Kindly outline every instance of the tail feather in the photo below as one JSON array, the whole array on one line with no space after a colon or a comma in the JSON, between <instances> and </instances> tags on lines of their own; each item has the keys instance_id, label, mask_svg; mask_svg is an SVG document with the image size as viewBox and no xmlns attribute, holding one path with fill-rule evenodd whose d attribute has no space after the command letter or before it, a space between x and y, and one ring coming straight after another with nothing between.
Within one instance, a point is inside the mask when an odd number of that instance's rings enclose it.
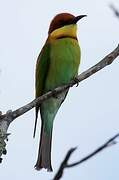
<instances>
[{"instance_id":1,"label":"tail feather","mask_svg":"<svg viewBox=\"0 0 119 180\"><path fill-rule=\"evenodd\" d=\"M35 115L36 113L35 122L33 134L33 138L35 138L36 128L37 124L38 114L39 108L37 106L36 108L35 111L36 109Z\"/></svg>"},{"instance_id":2,"label":"tail feather","mask_svg":"<svg viewBox=\"0 0 119 180\"><path fill-rule=\"evenodd\" d=\"M51 158L51 152L52 136L52 132L49 136L44 130L43 126L42 124L41 131L40 142L39 146L38 157L35 167L36 170L39 170L43 168L47 169L47 171L52 171Z\"/></svg>"},{"instance_id":3,"label":"tail feather","mask_svg":"<svg viewBox=\"0 0 119 180\"><path fill-rule=\"evenodd\" d=\"M68 90L66 90L66 91L59 95L58 94L58 98L51 98L43 103L42 104L40 107L41 120L42 120L41 130L40 141L39 145L38 158L35 167L38 171L39 170L43 168L47 169L48 171L52 171L51 158L51 153L52 139L52 135L53 123L55 116L57 112L64 100L67 94ZM37 108L36 110L36 119L34 131L35 132L37 120Z\"/></svg>"}]
</instances>

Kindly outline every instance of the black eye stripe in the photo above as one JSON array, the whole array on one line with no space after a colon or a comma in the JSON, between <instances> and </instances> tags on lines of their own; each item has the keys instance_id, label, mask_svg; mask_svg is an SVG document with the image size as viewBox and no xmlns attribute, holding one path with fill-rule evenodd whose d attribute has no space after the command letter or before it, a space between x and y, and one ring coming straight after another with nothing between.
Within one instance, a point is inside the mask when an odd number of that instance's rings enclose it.
<instances>
[{"instance_id":1,"label":"black eye stripe","mask_svg":"<svg viewBox=\"0 0 119 180\"><path fill-rule=\"evenodd\" d=\"M60 20L59 25L58 24L59 28L65 26L65 25L69 25L73 23L72 22L71 20L67 21L63 20Z\"/></svg>"}]
</instances>

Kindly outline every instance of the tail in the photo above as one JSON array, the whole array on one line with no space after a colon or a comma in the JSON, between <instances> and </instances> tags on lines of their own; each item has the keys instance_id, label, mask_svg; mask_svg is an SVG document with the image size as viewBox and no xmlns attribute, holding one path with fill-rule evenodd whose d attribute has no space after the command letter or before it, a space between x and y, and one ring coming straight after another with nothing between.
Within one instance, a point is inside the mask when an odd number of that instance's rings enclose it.
<instances>
[{"instance_id":1,"label":"tail","mask_svg":"<svg viewBox=\"0 0 119 180\"><path fill-rule=\"evenodd\" d=\"M36 170L39 170L43 168L47 169L47 171L54 171L52 170L51 159L51 151L52 137L52 129L50 134L48 134L44 131L43 122L42 124L41 130L40 141L38 155L38 157L35 167Z\"/></svg>"}]
</instances>

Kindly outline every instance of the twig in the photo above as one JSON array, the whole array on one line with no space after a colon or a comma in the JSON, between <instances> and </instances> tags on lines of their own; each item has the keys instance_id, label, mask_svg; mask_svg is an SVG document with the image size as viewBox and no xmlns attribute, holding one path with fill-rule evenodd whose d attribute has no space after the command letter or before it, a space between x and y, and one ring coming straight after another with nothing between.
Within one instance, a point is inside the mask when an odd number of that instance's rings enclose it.
<instances>
[{"instance_id":1,"label":"twig","mask_svg":"<svg viewBox=\"0 0 119 180\"><path fill-rule=\"evenodd\" d=\"M112 4L110 4L110 8L111 8L115 15L115 16L119 18L119 10Z\"/></svg>"},{"instance_id":2,"label":"twig","mask_svg":"<svg viewBox=\"0 0 119 180\"><path fill-rule=\"evenodd\" d=\"M80 82L86 79L97 72L102 69L108 65L110 65L119 55L119 44L112 52L105 57L98 63L92 67L82 73L74 80L72 80L67 84L66 85L55 88L53 91L50 91L36 99L18 109L14 111L9 111L5 114L0 114L0 133L1 131L0 137L1 138L7 135L7 130L10 124L13 120L27 112L33 108L37 105L39 105L44 101L49 98L55 95L59 94L69 88L77 84L77 81ZM3 136L1 136L2 133Z\"/></svg>"},{"instance_id":3,"label":"twig","mask_svg":"<svg viewBox=\"0 0 119 180\"><path fill-rule=\"evenodd\" d=\"M81 164L85 162L90 159L103 150L113 145L117 144L116 139L117 138L119 137L119 133L117 134L111 138L106 142L98 148L88 155L84 157L80 160L74 163L70 164L68 164L69 159L74 151L77 149L75 148L71 148L67 153L59 168L59 169L56 174L54 178L52 179L55 180L59 180L63 175L65 167L66 168L70 168Z\"/></svg>"}]
</instances>

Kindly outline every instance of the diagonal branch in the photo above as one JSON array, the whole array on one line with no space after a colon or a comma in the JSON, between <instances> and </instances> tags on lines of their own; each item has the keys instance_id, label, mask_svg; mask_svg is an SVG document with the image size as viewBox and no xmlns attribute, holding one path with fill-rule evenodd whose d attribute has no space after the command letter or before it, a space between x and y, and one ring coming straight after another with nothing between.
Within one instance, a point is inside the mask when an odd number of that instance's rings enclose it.
<instances>
[{"instance_id":1,"label":"diagonal branch","mask_svg":"<svg viewBox=\"0 0 119 180\"><path fill-rule=\"evenodd\" d=\"M90 68L82 73L78 76L77 75L76 80L72 80L67 84L66 85L55 88L53 91L50 91L43 95L32 101L26 105L12 112L12 118L11 122L12 121L18 117L22 115L33 108L37 105L39 105L44 101L49 98L60 93L73 86L78 83L77 82L77 81L80 82L86 79L97 72L102 69L108 65L110 65L119 55L119 44L112 52L105 57L99 62L95 65ZM2 119L7 115L5 114L3 115L1 115L1 119Z\"/></svg>"},{"instance_id":2,"label":"diagonal branch","mask_svg":"<svg viewBox=\"0 0 119 180\"><path fill-rule=\"evenodd\" d=\"M119 18L119 10L112 4L110 4L110 7L114 13L117 18Z\"/></svg>"},{"instance_id":3,"label":"diagonal branch","mask_svg":"<svg viewBox=\"0 0 119 180\"><path fill-rule=\"evenodd\" d=\"M74 151L77 149L75 148L71 148L67 153L59 168L59 169L56 174L54 178L52 179L55 180L59 180L63 175L65 167L66 168L70 168L81 164L85 162L93 157L100 152L109 147L113 145L117 144L116 138L117 138L119 137L119 133L117 134L111 138L106 142L98 148L88 155L84 157L80 160L74 163L70 164L68 164L69 159Z\"/></svg>"},{"instance_id":4,"label":"diagonal branch","mask_svg":"<svg viewBox=\"0 0 119 180\"><path fill-rule=\"evenodd\" d=\"M66 85L55 88L53 91L50 91L36 99L25 105L21 107L14 111L9 111L5 114L0 114L0 141L4 140L4 136L5 138L7 135L7 130L10 124L13 120L27 112L36 106L41 104L44 101L49 98L54 96L55 95L59 94L69 88L73 86L79 82L80 82L86 79L92 75L99 71L108 65L110 65L119 55L119 44L111 53L106 56L99 62L95 65L90 68L82 73L74 80L72 80L67 84ZM0 157L1 155L1 149L0 151ZM4 150L4 145L3 148Z\"/></svg>"}]
</instances>

